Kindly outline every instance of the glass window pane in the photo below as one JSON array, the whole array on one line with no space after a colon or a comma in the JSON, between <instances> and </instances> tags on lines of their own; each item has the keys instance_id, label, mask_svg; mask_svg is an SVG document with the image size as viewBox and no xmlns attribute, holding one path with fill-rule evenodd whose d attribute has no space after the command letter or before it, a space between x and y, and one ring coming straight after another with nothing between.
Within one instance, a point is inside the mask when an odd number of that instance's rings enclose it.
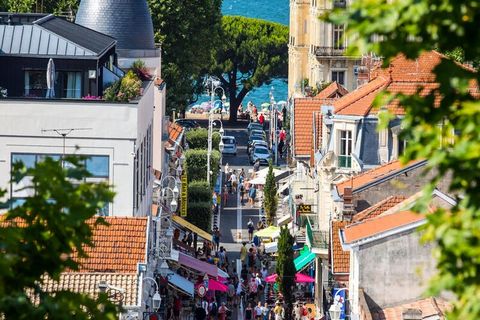
<instances>
[{"instance_id":1,"label":"glass window pane","mask_svg":"<svg viewBox=\"0 0 480 320\"><path fill-rule=\"evenodd\" d=\"M36 164L35 157L36 159L35 155L31 154L12 154L12 164L16 162L20 162L21 161L27 168L31 168L35 167L35 162Z\"/></svg>"},{"instance_id":2,"label":"glass window pane","mask_svg":"<svg viewBox=\"0 0 480 320\"><path fill-rule=\"evenodd\" d=\"M86 161L86 169L93 175L91 176L100 177L108 177L109 175L109 157L107 156L90 156Z\"/></svg>"},{"instance_id":3,"label":"glass window pane","mask_svg":"<svg viewBox=\"0 0 480 320\"><path fill-rule=\"evenodd\" d=\"M37 161L40 162L44 161L47 157L51 158L56 161L59 161L61 157L59 156L61 155L53 154L42 154L37 156Z\"/></svg>"}]
</instances>

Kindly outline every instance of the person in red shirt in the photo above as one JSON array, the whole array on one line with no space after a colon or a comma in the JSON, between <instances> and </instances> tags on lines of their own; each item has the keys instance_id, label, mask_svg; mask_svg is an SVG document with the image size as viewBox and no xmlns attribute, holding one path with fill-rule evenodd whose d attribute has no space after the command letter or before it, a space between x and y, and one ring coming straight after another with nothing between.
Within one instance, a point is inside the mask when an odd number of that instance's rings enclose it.
<instances>
[{"instance_id":1,"label":"person in red shirt","mask_svg":"<svg viewBox=\"0 0 480 320\"><path fill-rule=\"evenodd\" d=\"M258 119L259 123L263 125L265 121L265 119L263 113L261 113Z\"/></svg>"}]
</instances>

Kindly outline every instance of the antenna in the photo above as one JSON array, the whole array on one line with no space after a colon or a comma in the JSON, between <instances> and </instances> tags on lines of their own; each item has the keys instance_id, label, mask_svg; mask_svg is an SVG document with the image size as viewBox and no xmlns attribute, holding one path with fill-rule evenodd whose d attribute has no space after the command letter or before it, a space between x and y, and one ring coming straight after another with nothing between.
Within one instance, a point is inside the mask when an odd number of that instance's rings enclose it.
<instances>
[{"instance_id":1,"label":"antenna","mask_svg":"<svg viewBox=\"0 0 480 320\"><path fill-rule=\"evenodd\" d=\"M92 128L54 128L52 129L42 129L41 132L43 133L54 132L59 135L62 136L63 140L63 146L62 163L62 167L63 165L63 160L65 156L66 148L66 137L71 133L75 131L79 131L92 130Z\"/></svg>"}]
</instances>

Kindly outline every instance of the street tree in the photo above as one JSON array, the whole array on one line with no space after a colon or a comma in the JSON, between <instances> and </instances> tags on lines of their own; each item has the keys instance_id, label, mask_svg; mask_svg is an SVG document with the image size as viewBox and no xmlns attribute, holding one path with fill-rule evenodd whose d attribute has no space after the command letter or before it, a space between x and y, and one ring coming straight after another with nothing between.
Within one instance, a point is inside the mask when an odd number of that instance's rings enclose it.
<instances>
[{"instance_id":1,"label":"street tree","mask_svg":"<svg viewBox=\"0 0 480 320\"><path fill-rule=\"evenodd\" d=\"M92 246L92 231L85 221L93 217L108 203L112 201L114 195L107 184L101 183L97 184L82 182L89 175L81 159L77 157L68 157L64 160L70 164L63 169L60 161L55 161L50 158L37 164L35 168L26 168L20 163L15 163L12 172L12 187L23 181L31 179L33 187L28 187L26 191L32 194L22 205L10 209L2 218L0 227L0 317L7 320L38 319L99 319L112 320L118 318L118 309L102 293L97 300L84 294L62 290L55 292L46 292L43 284L46 278L59 280L60 274L67 270L78 270L79 266L76 258L86 257L85 246ZM95 224L105 223L99 216ZM0 196L6 192L2 191Z\"/></svg>"},{"instance_id":2,"label":"street tree","mask_svg":"<svg viewBox=\"0 0 480 320\"><path fill-rule=\"evenodd\" d=\"M480 286L478 250L480 241L479 225L480 221L480 172L478 166L480 155L480 104L478 92L479 74L477 69L465 67L447 58L443 58L433 70L439 86L428 91L420 90L414 95L384 95L376 101L380 107L386 100L396 98L406 111L402 126L401 139L408 141L407 149L402 161L424 158L428 159L427 170L438 169L438 174L425 188L426 192L416 205L417 210L426 212L432 190L445 174L451 175L450 192L457 195L457 204L449 210L439 209L427 216L428 222L424 230L424 240L436 242L435 252L438 274L431 280L429 294L437 294L443 291L451 291L455 296L454 307L446 317L450 319L480 319ZM401 53L414 60L423 51L435 49L467 62L480 61L480 9L478 1L434 0L372 0L367 1L355 1L346 10L333 12L325 17L330 22L348 26L348 35L352 40L349 54L372 52L384 58L384 66L394 57Z\"/></svg>"},{"instance_id":3,"label":"street tree","mask_svg":"<svg viewBox=\"0 0 480 320\"><path fill-rule=\"evenodd\" d=\"M280 24L257 19L235 16L223 16L222 23L221 42L216 46L215 61L211 68L211 73L219 78L228 96L230 104L230 121L236 121L238 107L248 92L257 87L270 83L272 79L286 77L288 70L288 27Z\"/></svg>"},{"instance_id":4,"label":"street tree","mask_svg":"<svg viewBox=\"0 0 480 320\"><path fill-rule=\"evenodd\" d=\"M273 165L271 161L269 163L269 169L266 178L264 189L264 199L263 204L266 215L267 223L268 225L272 225L276 216L277 207L278 203L277 189L275 180L275 176L273 170Z\"/></svg>"},{"instance_id":5,"label":"street tree","mask_svg":"<svg viewBox=\"0 0 480 320\"><path fill-rule=\"evenodd\" d=\"M17 12L28 13L32 12L37 13L45 13L66 14L75 13L78 7L80 0L0 0L0 10L10 12Z\"/></svg>"},{"instance_id":6,"label":"street tree","mask_svg":"<svg viewBox=\"0 0 480 320\"><path fill-rule=\"evenodd\" d=\"M286 307L285 314L285 319L292 319L292 314L294 298L293 291L295 283L295 277L296 271L294 261L294 250L293 252L294 239L286 226L281 228L280 236L278 242L278 255L276 267L276 271L277 277L276 281L279 287L279 290L283 295Z\"/></svg>"},{"instance_id":7,"label":"street tree","mask_svg":"<svg viewBox=\"0 0 480 320\"><path fill-rule=\"evenodd\" d=\"M162 58L162 76L167 84L167 110L185 111L185 106L196 100L197 95L205 90L202 79L206 71L213 60L213 51L220 38L219 34L221 26L221 0L185 0L180 3L176 0L148 0L155 32L156 41L161 42Z\"/></svg>"}]
</instances>

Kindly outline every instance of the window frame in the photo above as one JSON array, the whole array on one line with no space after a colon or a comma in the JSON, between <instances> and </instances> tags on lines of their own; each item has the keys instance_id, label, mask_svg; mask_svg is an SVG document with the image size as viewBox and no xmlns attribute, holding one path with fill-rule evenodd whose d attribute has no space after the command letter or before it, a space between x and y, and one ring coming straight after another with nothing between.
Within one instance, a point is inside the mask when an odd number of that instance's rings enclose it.
<instances>
[{"instance_id":1,"label":"window frame","mask_svg":"<svg viewBox=\"0 0 480 320\"><path fill-rule=\"evenodd\" d=\"M338 130L339 143L338 158L338 166L342 168L351 168L352 155L353 145L353 134L352 130Z\"/></svg>"}]
</instances>

